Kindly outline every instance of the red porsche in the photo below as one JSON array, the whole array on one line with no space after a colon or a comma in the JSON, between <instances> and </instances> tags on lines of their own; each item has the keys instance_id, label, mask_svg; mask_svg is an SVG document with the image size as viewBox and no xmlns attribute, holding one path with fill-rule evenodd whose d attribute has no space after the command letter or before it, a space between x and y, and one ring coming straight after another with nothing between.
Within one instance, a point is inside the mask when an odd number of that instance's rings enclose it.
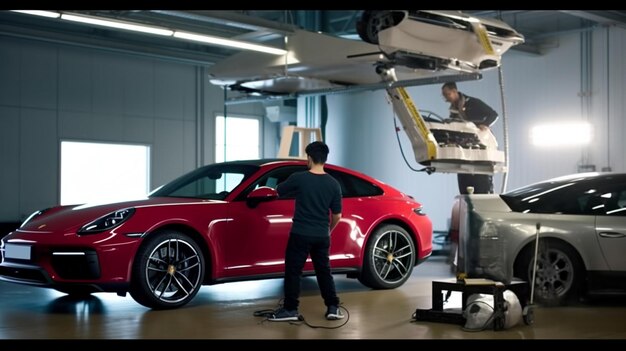
<instances>
[{"instance_id":1,"label":"red porsche","mask_svg":"<svg viewBox=\"0 0 626 351\"><path fill-rule=\"evenodd\" d=\"M84 205L58 206L35 212L15 231L4 237L1 242L0 280L51 288L70 294L89 294L95 292L114 292L122 296L129 292L138 303L153 309L178 308L192 300L202 286L235 281L282 277L284 268L284 254L294 209L294 198L278 197L274 187L294 172L307 169L306 162L299 160L252 160L211 164L197 169L153 191L146 199L102 205ZM432 249L432 224L419 202L394 188L364 174L328 163L324 169L341 183L343 199L342 220L332 233L330 258L333 273L346 274L375 289L399 288L410 276L414 267L430 256ZM315 274L310 259L305 266L305 274Z\"/></svg>"}]
</instances>

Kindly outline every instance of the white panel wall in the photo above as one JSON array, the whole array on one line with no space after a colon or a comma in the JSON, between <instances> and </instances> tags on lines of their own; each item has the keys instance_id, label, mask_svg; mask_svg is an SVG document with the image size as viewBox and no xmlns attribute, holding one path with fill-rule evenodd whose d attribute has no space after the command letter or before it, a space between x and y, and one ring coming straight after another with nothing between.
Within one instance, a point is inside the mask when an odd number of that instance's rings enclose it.
<instances>
[{"instance_id":1,"label":"white panel wall","mask_svg":"<svg viewBox=\"0 0 626 351\"><path fill-rule=\"evenodd\" d=\"M223 91L209 84L202 67L176 62L125 54L10 38L0 36L0 222L14 222L22 220L33 211L57 204L59 200L59 141L68 139L84 141L135 143L151 145L151 187L154 188L200 165L213 161L213 119L216 111L223 111ZM276 136L277 124L264 121L262 128L270 136L264 146L266 157L274 157L278 143ZM266 112L260 103L234 106L231 112L260 116Z\"/></svg>"},{"instance_id":2,"label":"white panel wall","mask_svg":"<svg viewBox=\"0 0 626 351\"><path fill-rule=\"evenodd\" d=\"M17 145L19 145L19 134L15 132L18 131L20 122L19 117L19 109L15 107L0 106L0 159L3 163L0 167L0 218L5 218L10 219L15 218L19 218L19 208L20 198L19 194L20 178L19 176L20 158L21 153Z\"/></svg>"},{"instance_id":3,"label":"white panel wall","mask_svg":"<svg viewBox=\"0 0 626 351\"><path fill-rule=\"evenodd\" d=\"M265 109L262 103L258 102L228 105L224 107L224 92L222 88L211 84L208 79L204 81L204 101L208 107L204 115L204 124L203 129L206 137L203 151L204 155L203 162L207 164L215 162L215 156L213 152L215 141L215 126L214 122L215 116L221 115L232 116L265 116ZM276 137L279 127L279 123L270 122L264 118L260 127L264 132L265 139L262 147L261 154L266 158L275 158L278 150L279 141Z\"/></svg>"},{"instance_id":4,"label":"white panel wall","mask_svg":"<svg viewBox=\"0 0 626 351\"><path fill-rule=\"evenodd\" d=\"M530 145L529 133L532 126L542 123L587 120L581 112L581 34L569 34L554 39L544 55L538 56L511 51L505 54L502 65L509 143L510 171L508 175L507 191L536 181L577 171L585 153L589 154L588 163L595 164L598 170L607 165L607 148L610 152L610 165L614 171L626 171L626 158L624 151L626 85L626 64L622 59L626 54L626 30L611 27L609 36L610 88L607 108L607 59L606 28L600 28L593 33L592 76L593 85L591 105L593 111L589 119L595 126L595 138L589 147L543 149ZM447 230L452 200L459 193L455 174L428 174L411 171L403 160L395 136L391 108L383 91L328 96L329 118L326 132L331 151L329 158L331 162L357 169L386 182L415 197L421 202L433 221L435 230ZM499 113L500 118L492 128L503 149L504 144L503 113L497 69L484 72L482 81L458 82L460 91L483 100ZM417 106L447 116L448 105L441 96L441 84L407 88ZM414 168L421 168L416 163L406 135L401 131L400 136L406 157ZM494 176L496 192L501 192L503 174Z\"/></svg>"},{"instance_id":5,"label":"white panel wall","mask_svg":"<svg viewBox=\"0 0 626 351\"><path fill-rule=\"evenodd\" d=\"M626 30L615 28L604 28L595 32L593 38L594 63L593 78L593 102L591 118L596 127L596 131L594 147L591 151L591 158L593 162L602 167L609 166L614 170L626 170L626 155L624 151L626 147L624 137L626 110L626 64L622 61L626 54Z\"/></svg>"}]
</instances>

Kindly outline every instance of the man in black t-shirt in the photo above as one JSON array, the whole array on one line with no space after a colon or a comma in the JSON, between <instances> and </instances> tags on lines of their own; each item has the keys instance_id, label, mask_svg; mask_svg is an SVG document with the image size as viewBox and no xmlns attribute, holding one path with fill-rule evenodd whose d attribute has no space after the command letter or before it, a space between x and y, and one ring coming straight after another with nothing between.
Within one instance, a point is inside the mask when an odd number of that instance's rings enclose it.
<instances>
[{"instance_id":1,"label":"man in black t-shirt","mask_svg":"<svg viewBox=\"0 0 626 351\"><path fill-rule=\"evenodd\" d=\"M450 103L450 118L466 120L474 123L480 130L484 130L488 129L494 124L498 117L498 113L481 100L477 98L466 95L458 91L456 83L452 82L447 82L442 87L442 94L446 101ZM476 194L493 193L493 180L492 175L457 173L458 183L460 194L468 194L467 188L471 186Z\"/></svg>"},{"instance_id":2,"label":"man in black t-shirt","mask_svg":"<svg viewBox=\"0 0 626 351\"><path fill-rule=\"evenodd\" d=\"M319 140L310 144L305 148L309 170L294 173L283 182L277 185L276 189L280 196L287 194L295 194L295 209L291 231L286 249L285 259L284 300L283 306L275 311L268 319L272 321L292 321L300 319L298 311L300 290L300 282L303 268L307 258L310 254L314 267L319 288L327 309L325 316L327 320L335 320L345 318L339 308L339 301L330 267L329 253L330 243L330 234L339 222L341 216L342 206L341 187L337 180L325 172L324 168L329 150L328 146Z\"/></svg>"}]
</instances>

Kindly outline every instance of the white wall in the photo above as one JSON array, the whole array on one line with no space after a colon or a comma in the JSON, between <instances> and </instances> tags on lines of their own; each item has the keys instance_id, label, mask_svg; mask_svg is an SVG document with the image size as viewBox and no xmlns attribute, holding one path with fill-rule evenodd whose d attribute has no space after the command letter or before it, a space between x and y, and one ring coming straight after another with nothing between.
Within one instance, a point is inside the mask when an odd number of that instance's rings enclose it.
<instances>
[{"instance_id":1,"label":"white wall","mask_svg":"<svg viewBox=\"0 0 626 351\"><path fill-rule=\"evenodd\" d=\"M512 50L504 55L502 68L508 129L510 170L508 176L507 191L533 182L569 173L575 173L585 151L589 154L588 163L595 164L598 170L608 165L606 149L610 149L610 165L614 171L626 171L623 136L626 132L624 101L626 97L626 64L622 59L626 53L626 30L611 27L609 37L610 66L609 115L607 119L606 27L593 31L592 76L593 85L591 103L593 112L589 118L595 129L595 138L587 150L582 147L551 149L543 149L530 145L529 136L531 127L540 123L566 121L579 121L587 119L581 112L581 43L581 34L564 35L555 39L544 55L539 56L526 54ZM388 183L413 196L421 202L433 221L435 230L447 230L452 200L459 193L455 174L436 173L431 175L413 172L403 161L394 130L392 109L383 91L328 96L329 118L327 129L327 141L331 147L330 162L354 168ZM471 96L478 97L494 108L501 116L492 129L504 149L503 118L498 69L483 72L483 80L458 83L459 90ZM447 117L448 104L441 97L441 84L407 88L418 108L430 110ZM405 155L414 168L422 168L416 162L406 135L402 131L400 135ZM495 192L500 192L502 185L502 173L494 177Z\"/></svg>"},{"instance_id":2,"label":"white wall","mask_svg":"<svg viewBox=\"0 0 626 351\"><path fill-rule=\"evenodd\" d=\"M216 111L223 112L223 91L209 83L203 67L178 62L99 50L4 37L0 37L0 222L14 222L22 220L33 211L59 203L60 172L59 147L61 140L137 143L151 145L151 187L154 188L196 167L213 161L214 145L213 119ZM272 135L263 147L266 157L276 156L276 124L264 120L263 127L267 135ZM261 103L232 106L230 112L259 116L265 116Z\"/></svg>"}]
</instances>

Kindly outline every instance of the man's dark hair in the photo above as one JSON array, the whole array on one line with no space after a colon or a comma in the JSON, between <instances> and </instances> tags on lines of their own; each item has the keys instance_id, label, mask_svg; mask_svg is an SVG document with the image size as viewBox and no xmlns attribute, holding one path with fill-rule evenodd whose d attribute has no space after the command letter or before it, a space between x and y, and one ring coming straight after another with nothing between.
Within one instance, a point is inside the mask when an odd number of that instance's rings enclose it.
<instances>
[{"instance_id":1,"label":"man's dark hair","mask_svg":"<svg viewBox=\"0 0 626 351\"><path fill-rule=\"evenodd\" d=\"M306 154L311 157L312 161L316 164L325 164L329 150L328 146L324 143L320 141L316 141L309 144L305 149Z\"/></svg>"},{"instance_id":2,"label":"man's dark hair","mask_svg":"<svg viewBox=\"0 0 626 351\"><path fill-rule=\"evenodd\" d=\"M458 90L457 86L455 82L447 82L443 84L442 89L445 89L443 88Z\"/></svg>"}]
</instances>

